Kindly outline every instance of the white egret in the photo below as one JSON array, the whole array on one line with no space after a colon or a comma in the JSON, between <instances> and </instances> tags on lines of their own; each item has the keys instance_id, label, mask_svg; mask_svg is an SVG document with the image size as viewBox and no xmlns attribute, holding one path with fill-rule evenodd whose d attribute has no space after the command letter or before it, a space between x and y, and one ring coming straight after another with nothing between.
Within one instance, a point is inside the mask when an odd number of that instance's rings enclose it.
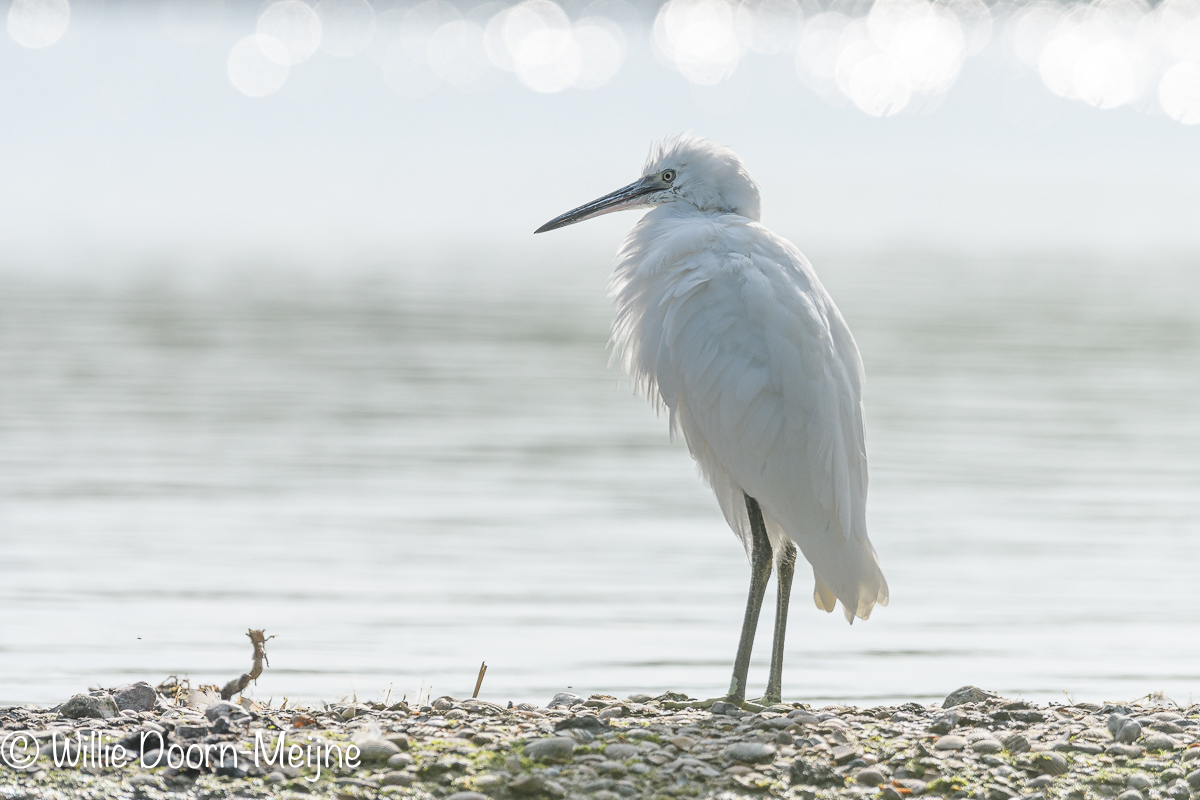
<instances>
[{"instance_id":1,"label":"white egret","mask_svg":"<svg viewBox=\"0 0 1200 800\"><path fill-rule=\"evenodd\" d=\"M866 529L865 506L868 479L861 394L864 375L858 348L845 321L804 256L793 245L760 224L760 190L737 155L726 147L686 134L666 139L652 147L642 179L560 216L537 229L536 234L623 209L650 208L625 239L609 286L617 308L611 335L617 357L642 393L668 411L672 431L681 432L733 531L741 538L751 565L750 589L727 701L745 702L747 673L759 614L774 562L778 568L778 601L769 679L762 703L780 702L787 610L797 547L814 569L816 606L830 613L840 600L847 620L868 617L876 603L887 605L888 589Z\"/></svg>"}]
</instances>

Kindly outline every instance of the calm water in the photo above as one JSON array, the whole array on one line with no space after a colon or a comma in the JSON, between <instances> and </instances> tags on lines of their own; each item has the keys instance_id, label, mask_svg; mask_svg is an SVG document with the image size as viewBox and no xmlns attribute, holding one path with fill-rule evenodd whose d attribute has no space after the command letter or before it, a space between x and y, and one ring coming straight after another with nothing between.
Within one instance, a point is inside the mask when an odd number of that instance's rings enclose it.
<instances>
[{"instance_id":1,"label":"calm water","mask_svg":"<svg viewBox=\"0 0 1200 800\"><path fill-rule=\"evenodd\" d=\"M681 445L668 442L664 423L607 368L604 264L498 271L461 262L348 270L250 269L205 276L152 268L48 275L21 268L0 274L0 702L54 703L90 686L187 674L195 682L222 683L248 666L247 626L276 635L256 696L306 698L470 692L480 661L490 664L482 697L545 702L555 691L630 693L674 688L709 697L726 687L748 578L744 557ZM892 605L852 627L811 607L809 578L798 579L784 687L791 699L865 701L938 697L966 682L1032 698L1128 699L1160 689L1180 701L1200 696L1200 266L1187 261L1107 264L1081 259L981 263L910 257L869 261L819 258L818 266L857 335L866 362L871 531L892 588ZM767 608L751 680L764 685L772 608Z\"/></svg>"}]
</instances>

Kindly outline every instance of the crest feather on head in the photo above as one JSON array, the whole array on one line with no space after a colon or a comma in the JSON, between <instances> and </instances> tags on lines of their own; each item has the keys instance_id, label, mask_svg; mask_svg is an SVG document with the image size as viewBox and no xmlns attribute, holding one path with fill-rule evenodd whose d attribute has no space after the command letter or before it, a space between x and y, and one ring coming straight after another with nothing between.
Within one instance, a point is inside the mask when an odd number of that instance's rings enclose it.
<instances>
[{"instance_id":1,"label":"crest feather on head","mask_svg":"<svg viewBox=\"0 0 1200 800\"><path fill-rule=\"evenodd\" d=\"M735 213L757 221L761 218L760 190L738 155L732 149L707 139L686 132L659 140L651 148L643 175L673 169L679 174L673 191L680 199L691 203L701 210Z\"/></svg>"}]
</instances>

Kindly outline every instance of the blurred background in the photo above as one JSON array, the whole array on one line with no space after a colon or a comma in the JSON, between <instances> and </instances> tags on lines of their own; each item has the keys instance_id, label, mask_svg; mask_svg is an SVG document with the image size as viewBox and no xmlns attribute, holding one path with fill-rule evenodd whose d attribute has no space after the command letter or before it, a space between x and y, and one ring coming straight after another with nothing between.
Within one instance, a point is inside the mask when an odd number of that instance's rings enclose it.
<instances>
[{"instance_id":1,"label":"blurred background","mask_svg":"<svg viewBox=\"0 0 1200 800\"><path fill-rule=\"evenodd\" d=\"M803 568L792 608L784 698L822 703L937 699L966 682L1029 699L1125 700L1160 691L1183 703L1200 692L1200 128L1200 0L982 3L978 0L745 0L454 2L13 0L0 11L0 481L0 703L57 703L88 687L185 674L195 683L223 683L247 668L247 627L267 628L271 666L253 691L262 700L469 694L481 660L490 664L481 697L546 702L555 691L717 693L726 688L749 574L743 554L681 444L608 364L606 276L632 213L533 238L542 221L635 179L652 140L687 129L734 146L763 187L764 221L807 252L856 334L868 371L869 525L892 589L892 605L853 627L813 609ZM764 686L773 608L765 608L751 691Z\"/></svg>"}]
</instances>

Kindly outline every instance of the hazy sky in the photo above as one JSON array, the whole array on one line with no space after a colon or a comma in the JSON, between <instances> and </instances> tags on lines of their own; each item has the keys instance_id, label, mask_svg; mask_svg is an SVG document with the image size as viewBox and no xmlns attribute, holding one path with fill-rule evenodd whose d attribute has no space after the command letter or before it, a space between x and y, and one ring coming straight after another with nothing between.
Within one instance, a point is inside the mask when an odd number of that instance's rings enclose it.
<instances>
[{"instance_id":1,"label":"hazy sky","mask_svg":"<svg viewBox=\"0 0 1200 800\"><path fill-rule=\"evenodd\" d=\"M637 42L617 78L600 90L537 94L502 74L488 90L467 94L446 86L419 100L397 96L368 58L318 55L294 68L281 92L254 100L233 89L225 70L231 44L254 29L254 7L228 14L221 33L202 45L183 45L166 36L150 4L97 14L80 7L61 42L33 51L0 34L0 255L6 263L142 255L200 259L236 254L355 258L358 254L483 249L522 259L553 248L614 247L633 216L619 215L558 233L551 244L529 236L538 223L637 177L651 139L687 129L722 140L740 152L764 190L764 221L811 250L875 250L896 246L947 251L1052 249L1190 250L1200 245L1200 128L1127 109L1103 111L1055 97L993 48L970 60L939 108L881 119L824 103L796 79L789 57L748 56L728 83L700 90L657 61L645 40Z\"/></svg>"}]
</instances>

